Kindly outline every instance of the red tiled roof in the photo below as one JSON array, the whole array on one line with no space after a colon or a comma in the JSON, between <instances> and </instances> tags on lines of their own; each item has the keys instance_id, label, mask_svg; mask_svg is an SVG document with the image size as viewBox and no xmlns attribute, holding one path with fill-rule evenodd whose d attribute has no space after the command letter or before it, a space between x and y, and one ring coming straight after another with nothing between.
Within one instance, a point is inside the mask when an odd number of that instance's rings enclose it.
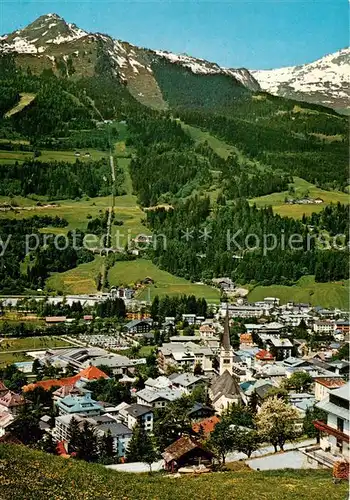
<instances>
[{"instance_id":1,"label":"red tiled roof","mask_svg":"<svg viewBox=\"0 0 350 500\"><path fill-rule=\"evenodd\" d=\"M70 385L75 385L75 384L80 378L79 374L68 378L56 379L44 380L26 385L22 388L24 392L31 391L38 387L40 387L44 389L45 390L49 390L53 387L60 387Z\"/></svg>"},{"instance_id":2,"label":"red tiled roof","mask_svg":"<svg viewBox=\"0 0 350 500\"><path fill-rule=\"evenodd\" d=\"M83 370L78 374L80 378L91 380L102 378L106 379L109 378L108 375L101 370L97 367L91 365Z\"/></svg>"},{"instance_id":3,"label":"red tiled roof","mask_svg":"<svg viewBox=\"0 0 350 500\"><path fill-rule=\"evenodd\" d=\"M244 333L240 335L240 342L243 343L251 343L253 342L252 335L249 333Z\"/></svg>"},{"instance_id":4,"label":"red tiled roof","mask_svg":"<svg viewBox=\"0 0 350 500\"><path fill-rule=\"evenodd\" d=\"M316 382L323 386L327 387L328 388L337 388L342 386L346 383L343 379L335 378L329 377L331 378L316 378L315 381Z\"/></svg>"},{"instance_id":5,"label":"red tiled roof","mask_svg":"<svg viewBox=\"0 0 350 500\"><path fill-rule=\"evenodd\" d=\"M69 458L70 456L67 452L65 445L65 441L59 441L56 446L56 450L58 455L65 458Z\"/></svg>"},{"instance_id":6,"label":"red tiled roof","mask_svg":"<svg viewBox=\"0 0 350 500\"><path fill-rule=\"evenodd\" d=\"M273 360L274 358L274 357L269 351L265 350L261 350L254 356L257 358L261 360Z\"/></svg>"},{"instance_id":7,"label":"red tiled roof","mask_svg":"<svg viewBox=\"0 0 350 500\"><path fill-rule=\"evenodd\" d=\"M206 434L210 434L215 428L216 424L220 422L220 420L217 416L213 416L205 419L200 422L193 424L192 429L194 432L199 433L200 429L201 428L202 428L204 433Z\"/></svg>"},{"instance_id":8,"label":"red tiled roof","mask_svg":"<svg viewBox=\"0 0 350 500\"><path fill-rule=\"evenodd\" d=\"M81 378L89 380L96 380L100 378L109 378L103 371L98 368L94 366L89 366L74 376L66 378L58 379L43 380L35 383L29 384L23 387L23 391L25 392L33 390L37 387L41 387L45 390L49 390L53 387L59 387L75 385Z\"/></svg>"}]
</instances>

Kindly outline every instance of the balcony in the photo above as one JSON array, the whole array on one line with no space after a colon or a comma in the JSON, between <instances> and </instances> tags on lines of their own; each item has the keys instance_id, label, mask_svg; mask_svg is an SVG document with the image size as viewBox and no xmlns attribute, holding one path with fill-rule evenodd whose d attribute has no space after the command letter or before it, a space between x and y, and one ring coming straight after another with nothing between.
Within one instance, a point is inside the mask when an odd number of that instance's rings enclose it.
<instances>
[{"instance_id":1,"label":"balcony","mask_svg":"<svg viewBox=\"0 0 350 500\"><path fill-rule=\"evenodd\" d=\"M322 432L323 432L328 435L332 435L333 436L340 441L344 442L349 443L350 439L350 436L339 430L335 428L329 426L325 423L322 421L315 420L313 423L316 428Z\"/></svg>"}]
</instances>

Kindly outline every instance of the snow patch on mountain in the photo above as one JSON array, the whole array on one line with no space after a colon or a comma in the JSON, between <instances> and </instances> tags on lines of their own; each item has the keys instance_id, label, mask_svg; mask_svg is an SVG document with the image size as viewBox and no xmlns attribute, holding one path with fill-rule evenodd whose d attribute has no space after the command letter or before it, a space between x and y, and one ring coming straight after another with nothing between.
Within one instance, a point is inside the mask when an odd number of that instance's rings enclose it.
<instances>
[{"instance_id":1,"label":"snow patch on mountain","mask_svg":"<svg viewBox=\"0 0 350 500\"><path fill-rule=\"evenodd\" d=\"M181 54L177 54L165 51L158 50L154 51L157 55L166 59L173 63L178 63L185 67L189 68L193 73L200 74L216 74L222 72L221 68L215 63L210 63L204 59L196 58L187 55Z\"/></svg>"},{"instance_id":2,"label":"snow patch on mountain","mask_svg":"<svg viewBox=\"0 0 350 500\"><path fill-rule=\"evenodd\" d=\"M258 81L262 89L277 95L286 95L288 91L292 94L294 92L298 94L322 94L333 97L335 99L349 97L350 84L350 49L346 48L324 57L314 62L300 66L293 66L270 70L252 70L251 72ZM332 102L332 99L325 100L322 102Z\"/></svg>"}]
</instances>

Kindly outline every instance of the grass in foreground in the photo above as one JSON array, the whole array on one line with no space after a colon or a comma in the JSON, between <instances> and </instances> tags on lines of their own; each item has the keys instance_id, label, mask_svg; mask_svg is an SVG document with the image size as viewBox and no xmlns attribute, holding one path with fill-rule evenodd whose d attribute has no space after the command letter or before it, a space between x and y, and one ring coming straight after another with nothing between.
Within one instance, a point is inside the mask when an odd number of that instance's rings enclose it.
<instances>
[{"instance_id":1,"label":"grass in foreground","mask_svg":"<svg viewBox=\"0 0 350 500\"><path fill-rule=\"evenodd\" d=\"M219 300L219 291L211 286L195 284L183 278L177 277L167 272L160 269L150 261L145 259L138 259L134 261L118 262L110 269L108 279L111 286L116 285L131 285L142 280L147 277L153 278L155 284L142 290L137 297L141 300L146 300L150 297L151 301L157 295L161 296L168 295L175 295L179 294L194 295L205 298L209 301L214 302Z\"/></svg>"},{"instance_id":2,"label":"grass in foreground","mask_svg":"<svg viewBox=\"0 0 350 500\"><path fill-rule=\"evenodd\" d=\"M251 302L259 301L266 297L271 296L280 298L282 304L292 301L299 303L309 303L314 306L322 306L326 308L339 308L345 310L349 310L349 301L350 293L349 280L338 282L316 283L313 276L305 276L300 279L296 285L290 287L281 285L261 286L256 286L249 294L247 299Z\"/></svg>"},{"instance_id":3,"label":"grass in foreground","mask_svg":"<svg viewBox=\"0 0 350 500\"><path fill-rule=\"evenodd\" d=\"M183 477L177 478L119 473L108 470L102 466L57 457L40 452L35 452L22 446L2 444L0 448L0 472L1 498L15 500L135 500L215 500L224 499L247 500L329 500L342 500L347 498L348 485L344 482L337 485L333 484L330 471L321 470L306 470L262 472L245 471L207 474L200 477Z\"/></svg>"}]
</instances>

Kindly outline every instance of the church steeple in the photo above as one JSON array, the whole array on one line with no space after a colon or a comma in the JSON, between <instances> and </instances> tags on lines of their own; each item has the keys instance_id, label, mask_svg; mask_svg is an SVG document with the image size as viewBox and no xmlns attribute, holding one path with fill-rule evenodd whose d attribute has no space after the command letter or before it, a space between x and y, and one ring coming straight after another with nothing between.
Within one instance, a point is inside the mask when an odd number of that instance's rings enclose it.
<instances>
[{"instance_id":1,"label":"church steeple","mask_svg":"<svg viewBox=\"0 0 350 500\"><path fill-rule=\"evenodd\" d=\"M221 376L227 370L232 376L233 370L233 360L234 352L230 342L229 318L229 314L228 303L226 306L226 313L224 323L224 330L221 342L220 352L219 373Z\"/></svg>"},{"instance_id":2,"label":"church steeple","mask_svg":"<svg viewBox=\"0 0 350 500\"><path fill-rule=\"evenodd\" d=\"M230 340L229 321L229 315L228 304L227 302L226 309L226 313L224 323L224 330L221 345L222 348L228 351L229 351L231 347Z\"/></svg>"}]
</instances>

